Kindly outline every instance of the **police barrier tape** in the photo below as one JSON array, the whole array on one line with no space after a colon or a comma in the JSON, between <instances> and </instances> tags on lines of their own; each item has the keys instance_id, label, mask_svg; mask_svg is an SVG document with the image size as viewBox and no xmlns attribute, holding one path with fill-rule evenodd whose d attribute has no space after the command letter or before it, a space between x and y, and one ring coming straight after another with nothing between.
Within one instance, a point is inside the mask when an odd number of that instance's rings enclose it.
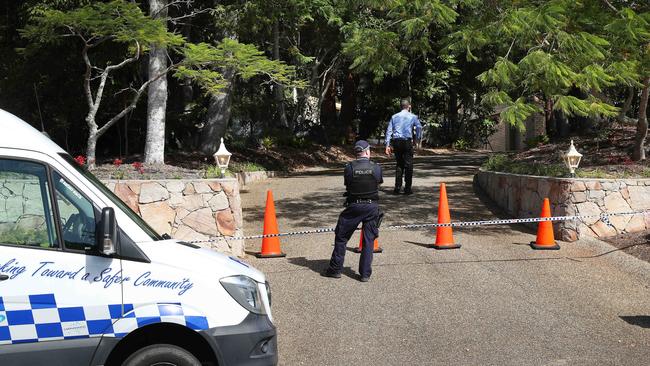
<instances>
[{"instance_id":1,"label":"police barrier tape","mask_svg":"<svg viewBox=\"0 0 650 366\"><path fill-rule=\"evenodd\" d=\"M567 221L579 219L598 218L609 226L613 226L609 220L609 216L619 216L642 215L650 214L650 209L624 212L608 213L602 213L598 215L581 215L559 216L542 218L540 217L533 218L511 219L489 220L472 221L445 223L429 223L415 224L393 225L383 227L380 231L395 231L409 229L447 227L466 227L513 224L524 223L535 223L547 221ZM187 242L192 244L196 243L213 242L220 240L247 240L279 237L318 234L334 232L336 228L320 228L316 229L272 234L266 234L236 237L220 237L215 239L188 241Z\"/></svg>"}]
</instances>

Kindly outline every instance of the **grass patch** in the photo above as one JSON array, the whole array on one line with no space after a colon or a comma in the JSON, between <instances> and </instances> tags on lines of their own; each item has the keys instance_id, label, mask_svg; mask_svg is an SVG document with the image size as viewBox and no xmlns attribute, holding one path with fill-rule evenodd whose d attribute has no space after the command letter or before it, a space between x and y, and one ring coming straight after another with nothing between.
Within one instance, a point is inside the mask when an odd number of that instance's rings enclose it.
<instances>
[{"instance_id":1,"label":"grass patch","mask_svg":"<svg viewBox=\"0 0 650 366\"><path fill-rule=\"evenodd\" d=\"M247 172L262 171L266 171L267 169L263 166L259 164L252 162L232 162L234 163L230 164L229 169L230 170L234 172Z\"/></svg>"},{"instance_id":2,"label":"grass patch","mask_svg":"<svg viewBox=\"0 0 650 366\"><path fill-rule=\"evenodd\" d=\"M230 178L235 177L237 173L242 172L267 171L267 169L261 165L251 162L232 162L229 166L225 173L225 178ZM204 173L203 175L205 179L221 178L221 169L216 165L209 165L204 168Z\"/></svg>"}]
</instances>

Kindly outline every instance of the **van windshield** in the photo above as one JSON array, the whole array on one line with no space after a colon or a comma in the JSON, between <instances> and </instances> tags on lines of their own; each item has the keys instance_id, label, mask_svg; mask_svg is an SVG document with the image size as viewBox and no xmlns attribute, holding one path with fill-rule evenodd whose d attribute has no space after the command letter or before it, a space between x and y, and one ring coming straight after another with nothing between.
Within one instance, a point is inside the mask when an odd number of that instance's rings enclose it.
<instances>
[{"instance_id":1,"label":"van windshield","mask_svg":"<svg viewBox=\"0 0 650 366\"><path fill-rule=\"evenodd\" d=\"M60 153L59 155L71 166L90 181L93 185L101 191L118 207L142 229L153 240L162 240L163 238L157 233L136 213L91 173L86 168L81 166L68 154Z\"/></svg>"}]
</instances>

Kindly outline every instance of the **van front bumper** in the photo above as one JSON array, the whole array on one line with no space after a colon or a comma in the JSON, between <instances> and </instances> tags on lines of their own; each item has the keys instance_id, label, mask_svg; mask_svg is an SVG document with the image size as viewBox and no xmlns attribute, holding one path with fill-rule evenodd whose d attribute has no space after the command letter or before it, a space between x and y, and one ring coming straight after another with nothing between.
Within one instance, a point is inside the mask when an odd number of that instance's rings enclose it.
<instances>
[{"instance_id":1,"label":"van front bumper","mask_svg":"<svg viewBox=\"0 0 650 366\"><path fill-rule=\"evenodd\" d=\"M239 325L213 328L206 330L200 332L208 341L216 352L220 366L229 366L233 365L242 366L272 366L277 365L278 360L277 345L277 338L276 329L267 316L250 313Z\"/></svg>"}]
</instances>

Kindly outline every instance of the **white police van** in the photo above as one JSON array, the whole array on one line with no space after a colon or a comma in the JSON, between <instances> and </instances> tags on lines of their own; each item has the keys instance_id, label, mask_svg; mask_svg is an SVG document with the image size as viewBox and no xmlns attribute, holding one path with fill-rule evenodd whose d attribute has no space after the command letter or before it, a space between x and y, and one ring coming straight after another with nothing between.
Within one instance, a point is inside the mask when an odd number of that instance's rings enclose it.
<instances>
[{"instance_id":1,"label":"white police van","mask_svg":"<svg viewBox=\"0 0 650 366\"><path fill-rule=\"evenodd\" d=\"M275 365L277 361L276 329L272 322L270 289L263 274L237 259L158 235L143 220L93 176L76 163L65 151L35 129L11 114L0 110L0 365Z\"/></svg>"}]
</instances>

